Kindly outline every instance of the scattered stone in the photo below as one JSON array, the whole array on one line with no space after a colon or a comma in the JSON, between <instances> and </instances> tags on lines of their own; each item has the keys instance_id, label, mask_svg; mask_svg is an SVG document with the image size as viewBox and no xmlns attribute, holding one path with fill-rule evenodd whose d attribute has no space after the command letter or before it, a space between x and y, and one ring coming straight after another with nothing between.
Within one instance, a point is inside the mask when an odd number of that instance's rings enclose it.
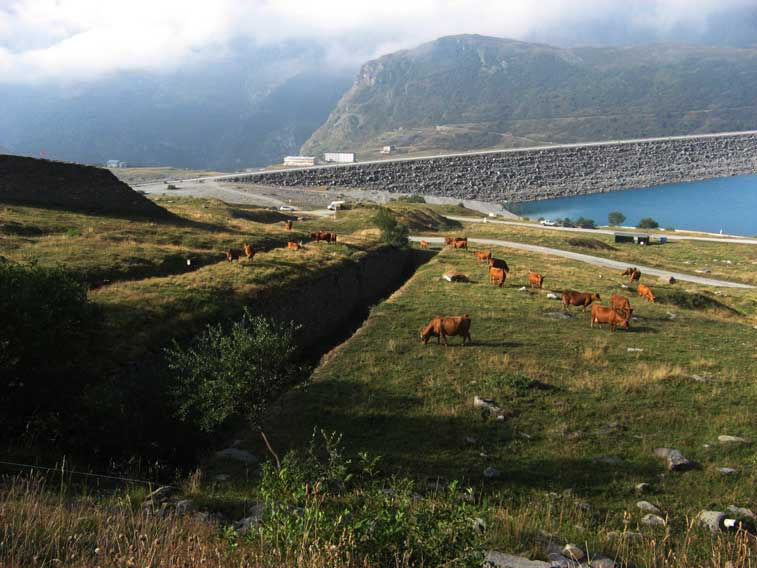
<instances>
[{"instance_id":1,"label":"scattered stone","mask_svg":"<svg viewBox=\"0 0 757 568\"><path fill-rule=\"evenodd\" d=\"M469 282L469 278L465 274L455 271L449 271L451 272L444 273L442 277L445 280L449 282Z\"/></svg>"},{"instance_id":2,"label":"scattered stone","mask_svg":"<svg viewBox=\"0 0 757 568\"><path fill-rule=\"evenodd\" d=\"M520 288L519 287L518 291L521 292L529 293L529 290L524 286Z\"/></svg>"},{"instance_id":3,"label":"scattered stone","mask_svg":"<svg viewBox=\"0 0 757 568\"><path fill-rule=\"evenodd\" d=\"M666 523L665 519L658 515L652 514L651 513L644 515L641 520L641 523L648 526L664 526Z\"/></svg>"},{"instance_id":4,"label":"scattered stone","mask_svg":"<svg viewBox=\"0 0 757 568\"><path fill-rule=\"evenodd\" d=\"M685 458L679 450L668 448L658 448L654 450L656 456L667 460L667 466L670 471L684 471L692 469L696 467L695 463Z\"/></svg>"},{"instance_id":5,"label":"scattered stone","mask_svg":"<svg viewBox=\"0 0 757 568\"><path fill-rule=\"evenodd\" d=\"M492 479L500 477L501 473L497 468L491 467L487 467L483 472L484 477L489 478L487 479Z\"/></svg>"},{"instance_id":6,"label":"scattered stone","mask_svg":"<svg viewBox=\"0 0 757 568\"><path fill-rule=\"evenodd\" d=\"M610 558L606 557L594 557L588 565L592 568L616 568L617 566L616 562Z\"/></svg>"},{"instance_id":7,"label":"scattered stone","mask_svg":"<svg viewBox=\"0 0 757 568\"><path fill-rule=\"evenodd\" d=\"M726 476L733 475L738 473L738 470L733 468L727 467L721 467L717 469L719 470L718 471L721 475Z\"/></svg>"},{"instance_id":8,"label":"scattered stone","mask_svg":"<svg viewBox=\"0 0 757 568\"><path fill-rule=\"evenodd\" d=\"M757 517L751 509L740 507L733 505L729 505L726 510L738 518L745 518L753 520L757 519Z\"/></svg>"},{"instance_id":9,"label":"scattered stone","mask_svg":"<svg viewBox=\"0 0 757 568\"><path fill-rule=\"evenodd\" d=\"M553 318L558 319L566 320L573 319L573 317L570 313L559 311L561 312L547 312L546 311L545 316Z\"/></svg>"},{"instance_id":10,"label":"scattered stone","mask_svg":"<svg viewBox=\"0 0 757 568\"><path fill-rule=\"evenodd\" d=\"M636 503L637 508L644 512L651 513L658 515L661 513L660 509L651 503L643 500Z\"/></svg>"},{"instance_id":11,"label":"scattered stone","mask_svg":"<svg viewBox=\"0 0 757 568\"><path fill-rule=\"evenodd\" d=\"M169 486L161 486L155 490L150 493L146 498L144 503L150 505L154 505L162 503L166 501L170 496L176 492L176 488Z\"/></svg>"},{"instance_id":12,"label":"scattered stone","mask_svg":"<svg viewBox=\"0 0 757 568\"><path fill-rule=\"evenodd\" d=\"M477 443L477 439L474 437L470 436L466 436L464 439L464 442L469 445L474 445Z\"/></svg>"},{"instance_id":13,"label":"scattered stone","mask_svg":"<svg viewBox=\"0 0 757 568\"><path fill-rule=\"evenodd\" d=\"M523 438L524 438L528 440L532 439L532 436L524 432L518 432L519 435Z\"/></svg>"},{"instance_id":14,"label":"scattered stone","mask_svg":"<svg viewBox=\"0 0 757 568\"><path fill-rule=\"evenodd\" d=\"M483 565L484 567L499 568L553 568L553 564L547 562L531 560L525 557L511 555L495 551L487 551Z\"/></svg>"},{"instance_id":15,"label":"scattered stone","mask_svg":"<svg viewBox=\"0 0 757 568\"><path fill-rule=\"evenodd\" d=\"M628 349L627 347L627 352L642 352L645 350L642 348L637 348L629 347Z\"/></svg>"},{"instance_id":16,"label":"scattered stone","mask_svg":"<svg viewBox=\"0 0 757 568\"><path fill-rule=\"evenodd\" d=\"M717 437L720 444L744 444L749 442L746 439L738 436L725 435L721 435Z\"/></svg>"},{"instance_id":17,"label":"scattered stone","mask_svg":"<svg viewBox=\"0 0 757 568\"><path fill-rule=\"evenodd\" d=\"M485 409L493 413L497 413L501 411L494 399L489 399L477 396L474 396L473 404L474 408L478 408Z\"/></svg>"},{"instance_id":18,"label":"scattered stone","mask_svg":"<svg viewBox=\"0 0 757 568\"><path fill-rule=\"evenodd\" d=\"M678 315L672 312L667 312L667 317L672 320L676 318L677 316Z\"/></svg>"},{"instance_id":19,"label":"scattered stone","mask_svg":"<svg viewBox=\"0 0 757 568\"><path fill-rule=\"evenodd\" d=\"M234 530L239 534L245 534L258 525L263 520L265 508L263 504L257 504L252 507L250 515L237 521L233 526Z\"/></svg>"},{"instance_id":20,"label":"scattered stone","mask_svg":"<svg viewBox=\"0 0 757 568\"><path fill-rule=\"evenodd\" d=\"M547 293L546 297L549 299L559 299L559 298L556 294L549 292L551 293Z\"/></svg>"},{"instance_id":21,"label":"scattered stone","mask_svg":"<svg viewBox=\"0 0 757 568\"><path fill-rule=\"evenodd\" d=\"M725 528L724 522L726 518L726 514L719 511L707 511L705 510L700 513L698 517L698 521L700 525L709 529L713 534Z\"/></svg>"},{"instance_id":22,"label":"scattered stone","mask_svg":"<svg viewBox=\"0 0 757 568\"><path fill-rule=\"evenodd\" d=\"M706 376L702 375L693 374L692 373L691 378L698 382L707 383L711 383L712 379Z\"/></svg>"},{"instance_id":23,"label":"scattered stone","mask_svg":"<svg viewBox=\"0 0 757 568\"><path fill-rule=\"evenodd\" d=\"M582 561L586 557L586 553L580 548L576 545L572 543L568 543L563 547L562 552L563 556L576 561Z\"/></svg>"},{"instance_id":24,"label":"scattered stone","mask_svg":"<svg viewBox=\"0 0 757 568\"><path fill-rule=\"evenodd\" d=\"M561 552L553 552L546 555L548 559L552 568L581 568L582 564L578 562L563 556Z\"/></svg>"},{"instance_id":25,"label":"scattered stone","mask_svg":"<svg viewBox=\"0 0 757 568\"><path fill-rule=\"evenodd\" d=\"M640 494L649 492L651 488L650 484L646 482L638 483L635 487L636 492Z\"/></svg>"},{"instance_id":26,"label":"scattered stone","mask_svg":"<svg viewBox=\"0 0 757 568\"><path fill-rule=\"evenodd\" d=\"M175 511L177 515L184 515L194 510L194 502L190 499L185 499L177 502L175 507Z\"/></svg>"},{"instance_id":27,"label":"scattered stone","mask_svg":"<svg viewBox=\"0 0 757 568\"><path fill-rule=\"evenodd\" d=\"M230 447L223 450L216 452L216 457L229 459L249 464L253 464L258 462L258 460L251 452L233 447Z\"/></svg>"}]
</instances>

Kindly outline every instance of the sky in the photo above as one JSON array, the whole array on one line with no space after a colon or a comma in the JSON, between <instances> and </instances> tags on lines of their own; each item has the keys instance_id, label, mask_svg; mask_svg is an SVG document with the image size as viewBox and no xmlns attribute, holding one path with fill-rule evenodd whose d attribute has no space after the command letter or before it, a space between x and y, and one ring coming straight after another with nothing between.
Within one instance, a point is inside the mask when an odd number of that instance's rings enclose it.
<instances>
[{"instance_id":1,"label":"sky","mask_svg":"<svg viewBox=\"0 0 757 568\"><path fill-rule=\"evenodd\" d=\"M121 71L161 71L224 57L234 45L273 46L287 42L311 42L322 47L330 65L353 67L374 57L451 34L473 33L563 45L598 45L677 41L724 44L757 44L757 0L316 0L0 0L0 81L7 83L43 83L47 81L90 81Z\"/></svg>"}]
</instances>

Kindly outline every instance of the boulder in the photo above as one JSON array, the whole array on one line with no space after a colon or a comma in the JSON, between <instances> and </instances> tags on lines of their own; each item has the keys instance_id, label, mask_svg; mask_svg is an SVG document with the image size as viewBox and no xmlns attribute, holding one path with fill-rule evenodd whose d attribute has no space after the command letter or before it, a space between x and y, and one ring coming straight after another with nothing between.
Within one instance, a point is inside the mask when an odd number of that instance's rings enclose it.
<instances>
[{"instance_id":1,"label":"boulder","mask_svg":"<svg viewBox=\"0 0 757 568\"><path fill-rule=\"evenodd\" d=\"M449 282L469 282L469 278L464 274L460 272L454 271L450 271L443 274L442 278Z\"/></svg>"},{"instance_id":2,"label":"boulder","mask_svg":"<svg viewBox=\"0 0 757 568\"><path fill-rule=\"evenodd\" d=\"M175 511L177 515L184 515L194 510L195 506L194 507L194 502L190 499L185 499L177 502L175 507Z\"/></svg>"},{"instance_id":3,"label":"boulder","mask_svg":"<svg viewBox=\"0 0 757 568\"><path fill-rule=\"evenodd\" d=\"M729 505L726 510L733 515L738 518L755 520L757 517L751 509L740 507L733 505Z\"/></svg>"},{"instance_id":4,"label":"boulder","mask_svg":"<svg viewBox=\"0 0 757 568\"><path fill-rule=\"evenodd\" d=\"M726 467L720 467L719 469L718 467L718 471L722 476L726 476L738 474L738 470L734 468Z\"/></svg>"},{"instance_id":5,"label":"boulder","mask_svg":"<svg viewBox=\"0 0 757 568\"><path fill-rule=\"evenodd\" d=\"M501 473L497 468L491 467L487 467L483 472L484 477L489 478L487 479L492 479L500 477Z\"/></svg>"},{"instance_id":6,"label":"boulder","mask_svg":"<svg viewBox=\"0 0 757 568\"><path fill-rule=\"evenodd\" d=\"M232 447L216 452L216 457L228 459L248 464L254 464L258 462L258 460L251 452Z\"/></svg>"},{"instance_id":7,"label":"boulder","mask_svg":"<svg viewBox=\"0 0 757 568\"><path fill-rule=\"evenodd\" d=\"M651 513L658 515L661 513L660 509L651 503L643 500L636 503L636 507L640 510L644 512Z\"/></svg>"},{"instance_id":8,"label":"boulder","mask_svg":"<svg viewBox=\"0 0 757 568\"><path fill-rule=\"evenodd\" d=\"M483 566L491 568L551 568L555 565L547 562L531 560L525 557L511 555L496 551L487 551L485 555Z\"/></svg>"},{"instance_id":9,"label":"boulder","mask_svg":"<svg viewBox=\"0 0 757 568\"><path fill-rule=\"evenodd\" d=\"M705 511L700 512L697 518L699 524L704 527L708 528L713 534L725 528L726 513L718 511Z\"/></svg>"},{"instance_id":10,"label":"boulder","mask_svg":"<svg viewBox=\"0 0 757 568\"><path fill-rule=\"evenodd\" d=\"M580 548L576 545L572 543L567 543L563 548L561 552L565 557L576 561L581 562L586 557L586 553Z\"/></svg>"},{"instance_id":11,"label":"boulder","mask_svg":"<svg viewBox=\"0 0 757 568\"><path fill-rule=\"evenodd\" d=\"M250 515L239 520L233 526L234 530L239 534L245 534L258 525L263 520L265 508L264 504L255 504L250 511Z\"/></svg>"},{"instance_id":12,"label":"boulder","mask_svg":"<svg viewBox=\"0 0 757 568\"><path fill-rule=\"evenodd\" d=\"M658 448L654 450L656 456L666 460L667 464L668 470L673 471L687 471L696 467L695 463L685 458L679 450L668 448Z\"/></svg>"},{"instance_id":13,"label":"boulder","mask_svg":"<svg viewBox=\"0 0 757 568\"><path fill-rule=\"evenodd\" d=\"M650 484L646 482L638 483L635 487L636 492L640 494L649 492L651 488Z\"/></svg>"},{"instance_id":14,"label":"boulder","mask_svg":"<svg viewBox=\"0 0 757 568\"><path fill-rule=\"evenodd\" d=\"M665 519L658 515L652 514L651 513L644 515L641 520L641 523L648 526L664 526L666 523Z\"/></svg>"},{"instance_id":15,"label":"boulder","mask_svg":"<svg viewBox=\"0 0 757 568\"><path fill-rule=\"evenodd\" d=\"M479 408L488 410L493 413L497 413L501 411L494 399L490 399L477 396L474 396L473 404L474 408Z\"/></svg>"},{"instance_id":16,"label":"boulder","mask_svg":"<svg viewBox=\"0 0 757 568\"><path fill-rule=\"evenodd\" d=\"M721 435L717 437L720 444L745 444L749 442L746 439L742 437L729 435Z\"/></svg>"},{"instance_id":17,"label":"boulder","mask_svg":"<svg viewBox=\"0 0 757 568\"><path fill-rule=\"evenodd\" d=\"M549 292L551 293L547 293L546 296L549 299L559 299L559 298L556 294Z\"/></svg>"}]
</instances>

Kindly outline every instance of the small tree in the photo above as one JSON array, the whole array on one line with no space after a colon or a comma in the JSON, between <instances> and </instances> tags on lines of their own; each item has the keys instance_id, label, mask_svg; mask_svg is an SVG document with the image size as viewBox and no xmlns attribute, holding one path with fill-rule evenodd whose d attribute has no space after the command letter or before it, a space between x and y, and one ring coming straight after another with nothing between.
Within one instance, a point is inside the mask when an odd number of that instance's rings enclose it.
<instances>
[{"instance_id":1,"label":"small tree","mask_svg":"<svg viewBox=\"0 0 757 568\"><path fill-rule=\"evenodd\" d=\"M626 219L625 215L621 212L617 211L613 211L608 214L608 224L612 226L617 226L622 224Z\"/></svg>"},{"instance_id":2,"label":"small tree","mask_svg":"<svg viewBox=\"0 0 757 568\"><path fill-rule=\"evenodd\" d=\"M388 208L380 207L374 218L375 225L380 229L382 241L390 245L400 247L407 245L408 230L407 226L399 223L396 218Z\"/></svg>"},{"instance_id":3,"label":"small tree","mask_svg":"<svg viewBox=\"0 0 757 568\"><path fill-rule=\"evenodd\" d=\"M235 416L245 416L252 424L256 423L269 402L286 386L300 377L303 369L293 361L297 350L294 338L295 327L276 324L260 316L253 316L246 308L243 317L227 330L220 325L208 325L189 347L183 347L174 341L173 346L165 350L173 377L172 391L178 418L194 422L203 431L213 431Z\"/></svg>"},{"instance_id":4,"label":"small tree","mask_svg":"<svg viewBox=\"0 0 757 568\"><path fill-rule=\"evenodd\" d=\"M659 224L653 218L649 217L645 217L640 220L636 228L647 229L655 229L659 227Z\"/></svg>"},{"instance_id":5,"label":"small tree","mask_svg":"<svg viewBox=\"0 0 757 568\"><path fill-rule=\"evenodd\" d=\"M578 227L586 229L592 229L597 228L593 219L588 219L583 217L579 217L575 223Z\"/></svg>"}]
</instances>

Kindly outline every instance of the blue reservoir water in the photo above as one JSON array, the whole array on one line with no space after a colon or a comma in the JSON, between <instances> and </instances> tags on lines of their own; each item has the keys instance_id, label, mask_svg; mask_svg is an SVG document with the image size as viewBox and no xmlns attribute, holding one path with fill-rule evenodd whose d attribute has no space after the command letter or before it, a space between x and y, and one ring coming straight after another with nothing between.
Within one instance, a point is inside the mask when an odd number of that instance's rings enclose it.
<instances>
[{"instance_id":1,"label":"blue reservoir water","mask_svg":"<svg viewBox=\"0 0 757 568\"><path fill-rule=\"evenodd\" d=\"M711 232L747 236L757 236L757 175L747 175L693 182L662 185L643 189L634 189L597 194L504 205L507 209L521 216L532 218L590 218L600 225L606 225L608 212L621 211L626 217L624 225L635 226L642 217L652 217L664 228L670 227Z\"/></svg>"}]
</instances>

